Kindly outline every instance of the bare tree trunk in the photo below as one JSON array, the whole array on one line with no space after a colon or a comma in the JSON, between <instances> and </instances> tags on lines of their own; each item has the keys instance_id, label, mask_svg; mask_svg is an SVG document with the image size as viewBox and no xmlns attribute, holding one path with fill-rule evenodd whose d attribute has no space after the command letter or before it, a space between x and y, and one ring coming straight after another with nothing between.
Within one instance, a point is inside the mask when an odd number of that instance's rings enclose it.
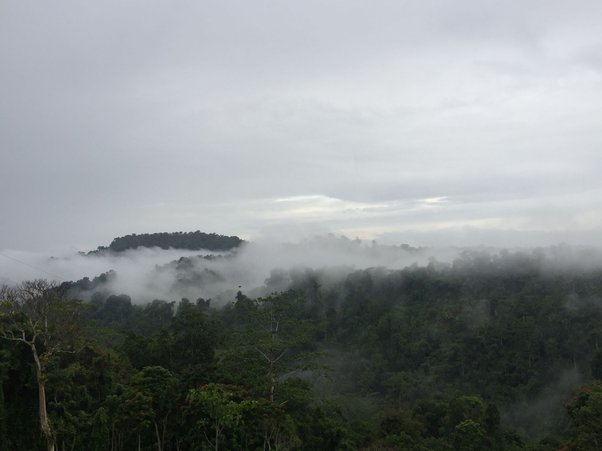
<instances>
[{"instance_id":1,"label":"bare tree trunk","mask_svg":"<svg viewBox=\"0 0 602 451\"><path fill-rule=\"evenodd\" d=\"M167 425L167 421L169 414L168 412L164 418L162 422L161 437L162 449L165 449L165 437Z\"/></svg>"},{"instance_id":2,"label":"bare tree trunk","mask_svg":"<svg viewBox=\"0 0 602 451\"><path fill-rule=\"evenodd\" d=\"M46 402L45 383L42 366L41 362L38 355L35 343L31 343L30 347L31 347L33 356L36 366L36 375L38 387L39 413L40 424L42 432L46 440L48 451L55 451L55 439L48 416Z\"/></svg>"},{"instance_id":3,"label":"bare tree trunk","mask_svg":"<svg viewBox=\"0 0 602 451\"><path fill-rule=\"evenodd\" d=\"M270 397L270 402L274 402L274 395L276 380L274 368L275 359L271 354L269 364L269 370L271 382L269 399ZM279 322L274 319L273 310L270 313L271 319L270 330L271 334L272 348L272 354L274 349L276 337L278 330L279 326Z\"/></svg>"},{"instance_id":4,"label":"bare tree trunk","mask_svg":"<svg viewBox=\"0 0 602 451\"><path fill-rule=\"evenodd\" d=\"M273 364L274 363L270 362L270 376L271 382L269 398L272 403L274 402L274 395L276 380L273 368Z\"/></svg>"},{"instance_id":5,"label":"bare tree trunk","mask_svg":"<svg viewBox=\"0 0 602 451\"><path fill-rule=\"evenodd\" d=\"M215 426L215 451L218 451L219 449L219 430L217 421L216 419Z\"/></svg>"},{"instance_id":6,"label":"bare tree trunk","mask_svg":"<svg viewBox=\"0 0 602 451\"><path fill-rule=\"evenodd\" d=\"M158 451L162 451L162 447L161 438L158 426L156 422L154 422L155 430L157 441L157 447Z\"/></svg>"}]
</instances>

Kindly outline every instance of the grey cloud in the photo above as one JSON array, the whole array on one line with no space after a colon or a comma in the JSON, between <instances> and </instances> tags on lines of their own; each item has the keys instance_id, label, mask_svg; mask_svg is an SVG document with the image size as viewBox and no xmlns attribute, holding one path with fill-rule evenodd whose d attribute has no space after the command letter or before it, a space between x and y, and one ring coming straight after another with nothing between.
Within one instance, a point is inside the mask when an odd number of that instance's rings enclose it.
<instances>
[{"instance_id":1,"label":"grey cloud","mask_svg":"<svg viewBox=\"0 0 602 451\"><path fill-rule=\"evenodd\" d=\"M6 70L0 71L0 179L1 187L0 248L92 247L123 233L163 230L205 230L249 236L265 228L285 226L286 218L267 220L252 209L269 199L314 195L360 203L404 205L416 199L448 196L448 207L425 211L402 207L389 214L351 214L343 210L301 221L307 226L338 230L394 232L412 225L434 228L491 219L545 229L572 230L601 227L602 221L591 212L600 206L592 193L599 189L602 95L599 65L601 5L597 2L521 1L380 1L312 2L166 2L146 1L87 3L69 1L46 6L27 1L6 3L0 16L0 57Z\"/></svg>"}]
</instances>

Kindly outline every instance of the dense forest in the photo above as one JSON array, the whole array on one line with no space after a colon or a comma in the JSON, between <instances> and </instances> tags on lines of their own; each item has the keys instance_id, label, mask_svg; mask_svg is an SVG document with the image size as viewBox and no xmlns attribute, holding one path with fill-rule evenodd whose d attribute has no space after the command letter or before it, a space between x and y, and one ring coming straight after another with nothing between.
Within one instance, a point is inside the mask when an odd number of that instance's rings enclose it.
<instances>
[{"instance_id":1,"label":"dense forest","mask_svg":"<svg viewBox=\"0 0 602 451\"><path fill-rule=\"evenodd\" d=\"M84 302L76 295L104 278L57 284L40 280L3 288L0 321L0 451L27 450L295 450L602 450L602 269L597 265L566 264L553 253L537 252L499 252L467 251L448 265L437 261L394 270L377 267L350 271L335 277L326 269L299 268L276 271L264 282L267 287L287 285L286 289L256 298L240 291L225 305L214 305L210 299L158 299L142 305L134 303L128 294L99 292ZM574 255L577 261L588 253Z\"/></svg>"},{"instance_id":2,"label":"dense forest","mask_svg":"<svg viewBox=\"0 0 602 451\"><path fill-rule=\"evenodd\" d=\"M176 249L201 250L222 251L230 250L239 246L244 241L236 236L226 236L213 233L206 233L198 231L192 232L168 232L145 234L132 234L121 237L114 238L108 246L100 246L90 254L101 252L121 252L142 247L150 248L157 247L163 249L167 249L171 248Z\"/></svg>"}]
</instances>

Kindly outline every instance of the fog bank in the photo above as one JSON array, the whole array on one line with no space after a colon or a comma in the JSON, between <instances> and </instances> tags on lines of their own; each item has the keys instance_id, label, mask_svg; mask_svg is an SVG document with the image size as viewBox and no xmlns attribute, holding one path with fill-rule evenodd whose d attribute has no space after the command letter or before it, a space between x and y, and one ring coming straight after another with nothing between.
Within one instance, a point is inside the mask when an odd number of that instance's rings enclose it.
<instances>
[{"instance_id":1,"label":"fog bank","mask_svg":"<svg viewBox=\"0 0 602 451\"><path fill-rule=\"evenodd\" d=\"M481 247L442 247L420 248L405 244L395 245L383 245L373 241L364 241L331 235L323 235L292 242L278 242L267 238L244 244L236 250L228 252L192 251L176 249L140 248L116 254L108 252L89 255L82 253L69 253L52 256L13 250L2 251L0 255L0 283L13 284L29 279L42 278L59 281L77 281L87 277L92 281L81 284L76 294L87 300L96 292L108 294L127 294L136 303L144 303L157 299L176 301L183 297L212 299L214 305L222 305L231 301L239 289L249 296L261 296L271 292L288 289L299 275L308 270L319 272L322 283L337 283L353 271L369 268L396 270L414 265L447 268L464 271L487 271L497 273L527 270L580 272L595 268L602 268L602 251L598 248L561 245L544 248L505 250ZM108 273L102 280L93 278Z\"/></svg>"}]
</instances>

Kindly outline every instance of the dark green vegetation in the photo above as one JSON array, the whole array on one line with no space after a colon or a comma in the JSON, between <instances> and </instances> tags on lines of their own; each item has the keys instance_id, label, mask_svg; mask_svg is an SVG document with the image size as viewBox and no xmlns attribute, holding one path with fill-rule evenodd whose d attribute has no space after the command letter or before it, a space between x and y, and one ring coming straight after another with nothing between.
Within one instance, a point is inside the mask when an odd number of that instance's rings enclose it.
<instances>
[{"instance_id":1,"label":"dark green vegetation","mask_svg":"<svg viewBox=\"0 0 602 451\"><path fill-rule=\"evenodd\" d=\"M551 257L537 252L493 255L469 252L449 266L435 263L401 270L367 269L331 279L326 271L296 270L289 291L253 300L240 292L225 308L214 308L209 300L154 301L146 305L133 305L127 295L96 296L89 304L69 299L70 283L29 293L19 289L3 292L0 350L0 450L187 450L286 450L602 450L602 270L564 268ZM51 435L41 432L38 393L40 380L44 383ZM44 358L38 368L31 346Z\"/></svg>"},{"instance_id":2,"label":"dark green vegetation","mask_svg":"<svg viewBox=\"0 0 602 451\"><path fill-rule=\"evenodd\" d=\"M156 247L163 249L167 249L172 248L176 249L224 251L238 247L244 241L236 236L226 236L213 233L205 233L198 231L193 232L184 232L141 234L132 234L115 238L108 247L102 246L92 253L107 251L120 252L141 247L151 248Z\"/></svg>"}]
</instances>

